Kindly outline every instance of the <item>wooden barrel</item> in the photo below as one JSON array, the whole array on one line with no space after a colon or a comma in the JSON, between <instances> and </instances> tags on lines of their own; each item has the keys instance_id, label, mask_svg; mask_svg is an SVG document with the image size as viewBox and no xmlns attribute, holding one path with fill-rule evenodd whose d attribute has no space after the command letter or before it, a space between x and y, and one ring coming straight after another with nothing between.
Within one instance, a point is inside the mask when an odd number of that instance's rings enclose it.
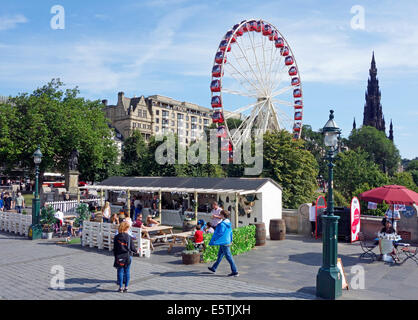
<instances>
[{"instance_id":1,"label":"wooden barrel","mask_svg":"<svg viewBox=\"0 0 418 320\"><path fill-rule=\"evenodd\" d=\"M271 218L269 227L270 239L273 240L283 240L285 239L286 229L285 220L283 219L272 219Z\"/></svg>"},{"instance_id":2,"label":"wooden barrel","mask_svg":"<svg viewBox=\"0 0 418 320\"><path fill-rule=\"evenodd\" d=\"M265 223L261 222L257 223L253 223L256 227L256 232L255 236L256 240L256 246L262 246L266 244L266 232Z\"/></svg>"}]
</instances>

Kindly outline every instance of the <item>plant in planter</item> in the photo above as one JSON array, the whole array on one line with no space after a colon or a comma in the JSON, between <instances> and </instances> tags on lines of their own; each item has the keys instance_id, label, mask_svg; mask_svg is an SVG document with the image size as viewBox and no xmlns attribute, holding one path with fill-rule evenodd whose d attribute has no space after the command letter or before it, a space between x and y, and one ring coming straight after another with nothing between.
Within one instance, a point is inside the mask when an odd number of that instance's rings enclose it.
<instances>
[{"instance_id":1,"label":"plant in planter","mask_svg":"<svg viewBox=\"0 0 418 320\"><path fill-rule=\"evenodd\" d=\"M47 206L49 207L43 207L41 211L40 220L40 222L43 228L43 234L44 238L52 239L53 231L54 224L56 221L54 208L51 206Z\"/></svg>"},{"instance_id":2,"label":"plant in planter","mask_svg":"<svg viewBox=\"0 0 418 320\"><path fill-rule=\"evenodd\" d=\"M183 250L182 254L182 258L183 264L193 264L200 263L201 253L200 254L199 250L195 249L194 244L191 240L188 240L185 250Z\"/></svg>"},{"instance_id":3,"label":"plant in planter","mask_svg":"<svg viewBox=\"0 0 418 320\"><path fill-rule=\"evenodd\" d=\"M22 213L23 215L27 215L27 211L25 210L23 210Z\"/></svg>"},{"instance_id":4,"label":"plant in planter","mask_svg":"<svg viewBox=\"0 0 418 320\"><path fill-rule=\"evenodd\" d=\"M79 234L82 230L83 221L89 221L91 216L91 214L87 204L85 203L81 203L77 206L76 210L77 216L75 220L74 221L74 227L79 228Z\"/></svg>"}]
</instances>

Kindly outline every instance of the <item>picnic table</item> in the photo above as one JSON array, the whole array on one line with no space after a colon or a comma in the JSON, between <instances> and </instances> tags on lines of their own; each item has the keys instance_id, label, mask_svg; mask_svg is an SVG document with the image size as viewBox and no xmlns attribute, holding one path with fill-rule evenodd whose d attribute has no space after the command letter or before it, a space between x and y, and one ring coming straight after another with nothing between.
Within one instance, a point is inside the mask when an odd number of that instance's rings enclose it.
<instances>
[{"instance_id":1,"label":"picnic table","mask_svg":"<svg viewBox=\"0 0 418 320\"><path fill-rule=\"evenodd\" d=\"M153 251L154 249L153 242L155 242L160 239L164 239L167 240L167 238L171 238L173 236L173 232L172 231L173 227L171 226L158 225L158 226L149 227L143 228L141 229L143 237L143 238L148 239L150 240L151 248ZM160 234L155 235L149 233L153 233L154 232L159 232Z\"/></svg>"},{"instance_id":2,"label":"picnic table","mask_svg":"<svg viewBox=\"0 0 418 320\"><path fill-rule=\"evenodd\" d=\"M193 231L187 231L189 232L185 232L174 234L172 236L172 240L169 246L168 251L169 252L172 250L173 246L178 246L178 245L182 246L187 244L187 240L192 237L193 237L194 233ZM176 243L177 240L180 240L180 243Z\"/></svg>"}]
</instances>

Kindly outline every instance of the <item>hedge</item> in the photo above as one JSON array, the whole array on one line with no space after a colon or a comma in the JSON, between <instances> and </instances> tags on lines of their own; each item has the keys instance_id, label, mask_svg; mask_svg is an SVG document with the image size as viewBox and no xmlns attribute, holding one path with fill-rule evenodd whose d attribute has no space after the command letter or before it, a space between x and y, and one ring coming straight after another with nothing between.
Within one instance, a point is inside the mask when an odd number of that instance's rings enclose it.
<instances>
[{"instance_id":1,"label":"hedge","mask_svg":"<svg viewBox=\"0 0 418 320\"><path fill-rule=\"evenodd\" d=\"M232 255L240 254L251 250L255 245L256 240L255 237L256 228L255 225L251 225L247 226L241 227L233 229L233 242L231 247L231 251ZM203 254L203 261L205 262L216 261L218 253L219 246L210 246L209 243L211 239L213 234L204 234L204 240L206 248Z\"/></svg>"}]
</instances>

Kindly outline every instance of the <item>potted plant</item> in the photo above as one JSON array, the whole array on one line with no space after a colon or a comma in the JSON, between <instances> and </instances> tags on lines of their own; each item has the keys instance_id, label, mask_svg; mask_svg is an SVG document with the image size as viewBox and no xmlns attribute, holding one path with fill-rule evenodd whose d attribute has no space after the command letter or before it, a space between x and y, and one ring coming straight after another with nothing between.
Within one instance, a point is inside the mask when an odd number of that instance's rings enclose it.
<instances>
[{"instance_id":1,"label":"potted plant","mask_svg":"<svg viewBox=\"0 0 418 320\"><path fill-rule=\"evenodd\" d=\"M40 222L42 226L43 230L42 237L45 239L52 239L53 233L53 228L54 224L56 221L54 208L51 206L47 206L49 207L43 207L41 211Z\"/></svg>"},{"instance_id":2,"label":"potted plant","mask_svg":"<svg viewBox=\"0 0 418 320\"><path fill-rule=\"evenodd\" d=\"M191 264L195 264L200 263L201 254L199 250L195 249L194 244L191 240L188 240L185 250L183 250L182 254L182 258L183 264L187 264L185 265Z\"/></svg>"},{"instance_id":3,"label":"potted plant","mask_svg":"<svg viewBox=\"0 0 418 320\"><path fill-rule=\"evenodd\" d=\"M90 220L91 214L89 210L88 205L85 203L81 203L77 206L76 210L77 216L75 220L74 221L74 227L79 228L78 234L79 233L80 234L81 232L81 238L82 236L82 229L83 221L87 220L88 221Z\"/></svg>"}]
</instances>

